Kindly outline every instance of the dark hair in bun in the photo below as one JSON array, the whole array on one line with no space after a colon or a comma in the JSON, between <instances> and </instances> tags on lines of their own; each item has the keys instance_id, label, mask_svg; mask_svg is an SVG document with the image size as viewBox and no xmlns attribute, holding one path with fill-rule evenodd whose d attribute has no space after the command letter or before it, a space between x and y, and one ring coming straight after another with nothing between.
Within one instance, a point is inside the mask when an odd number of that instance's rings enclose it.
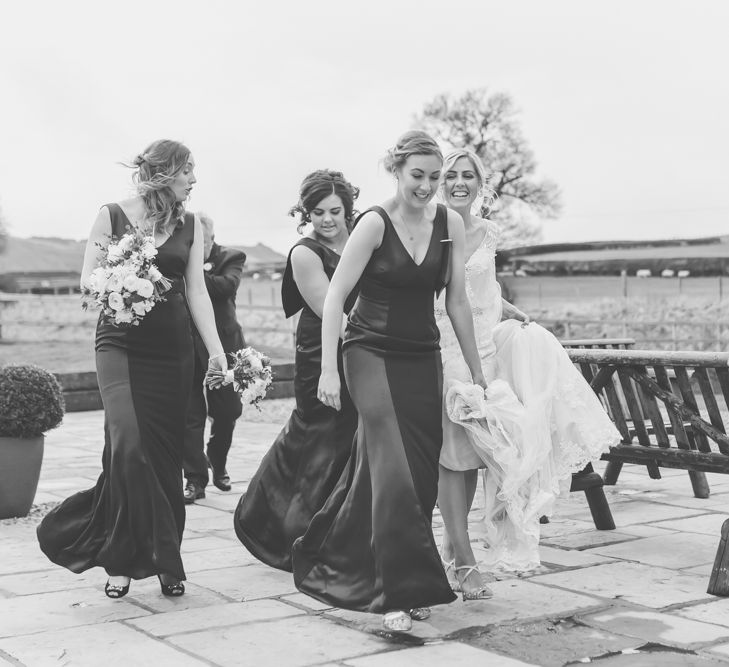
<instances>
[{"instance_id":1,"label":"dark hair in bun","mask_svg":"<svg viewBox=\"0 0 729 667\"><path fill-rule=\"evenodd\" d=\"M300 187L300 194L298 203L290 209L289 214L293 217L298 214L300 221L297 227L300 234L310 219L310 212L324 199L330 195L335 194L339 196L342 201L345 211L345 218L350 228L356 212L354 208L354 202L359 195L359 189L346 180L342 172L325 169L312 172L305 177Z\"/></svg>"},{"instance_id":2,"label":"dark hair in bun","mask_svg":"<svg viewBox=\"0 0 729 667\"><path fill-rule=\"evenodd\" d=\"M383 160L383 164L385 168L389 173L394 174L396 170L402 167L410 156L415 155L435 155L443 162L443 155L436 141L428 134L421 130L411 130L404 133L398 140L395 146L389 150Z\"/></svg>"}]
</instances>

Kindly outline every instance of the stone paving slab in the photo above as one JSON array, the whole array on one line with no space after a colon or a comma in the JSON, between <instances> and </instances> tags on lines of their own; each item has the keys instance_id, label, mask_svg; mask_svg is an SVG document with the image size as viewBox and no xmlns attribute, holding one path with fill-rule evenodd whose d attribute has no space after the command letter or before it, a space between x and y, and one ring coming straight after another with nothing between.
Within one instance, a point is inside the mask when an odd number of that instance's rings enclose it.
<instances>
[{"instance_id":1,"label":"stone paving slab","mask_svg":"<svg viewBox=\"0 0 729 667\"><path fill-rule=\"evenodd\" d=\"M309 611L321 611L334 609L333 607L301 593L296 593L279 597L280 600L297 607L305 609Z\"/></svg>"},{"instance_id":2,"label":"stone paving slab","mask_svg":"<svg viewBox=\"0 0 729 667\"><path fill-rule=\"evenodd\" d=\"M307 613L290 605L273 600L264 600L248 601L250 602L215 604L150 616L129 620L128 624L136 627L149 634L161 637L188 633L203 630L215 629L247 623L290 617Z\"/></svg>"},{"instance_id":3,"label":"stone paving slab","mask_svg":"<svg viewBox=\"0 0 729 667\"><path fill-rule=\"evenodd\" d=\"M640 524L651 523L663 520L691 516L699 515L703 513L701 509L679 507L638 500L637 501L625 504L621 503L612 508L612 513L617 528L632 524Z\"/></svg>"},{"instance_id":4,"label":"stone paving slab","mask_svg":"<svg viewBox=\"0 0 729 667\"><path fill-rule=\"evenodd\" d=\"M729 628L677 616L667 613L661 613L650 611L617 609L579 617L587 624L597 626L612 632L666 645L691 648L729 638Z\"/></svg>"},{"instance_id":5,"label":"stone paving slab","mask_svg":"<svg viewBox=\"0 0 729 667\"><path fill-rule=\"evenodd\" d=\"M539 548L540 558L543 564L552 564L567 568L588 566L613 561L611 557L602 555L591 550L581 551L562 549L551 547L545 544L541 544Z\"/></svg>"},{"instance_id":6,"label":"stone paving slab","mask_svg":"<svg viewBox=\"0 0 729 667\"><path fill-rule=\"evenodd\" d=\"M551 536L544 536L540 543L565 549L580 550L635 540L636 536L616 530L606 531L595 531L594 526L589 529L578 532L573 532Z\"/></svg>"},{"instance_id":7,"label":"stone paving slab","mask_svg":"<svg viewBox=\"0 0 729 667\"><path fill-rule=\"evenodd\" d=\"M33 531L30 537L22 540L10 540L2 543L1 549L0 566L0 575L22 572L29 572L47 569L54 566L41 551L38 546L34 531Z\"/></svg>"},{"instance_id":8,"label":"stone paving slab","mask_svg":"<svg viewBox=\"0 0 729 667\"><path fill-rule=\"evenodd\" d=\"M702 622L711 623L724 626L729 628L729 599L725 598L712 598L712 601L705 603L674 610L674 614Z\"/></svg>"},{"instance_id":9,"label":"stone paving slab","mask_svg":"<svg viewBox=\"0 0 729 667\"><path fill-rule=\"evenodd\" d=\"M531 622L508 625L500 625L481 632L462 637L462 641L467 642L471 645L511 656L544 667L561 667L575 663L595 661L605 655L635 648L644 643L640 639L616 634L597 628L590 627L571 618L546 618Z\"/></svg>"},{"instance_id":10,"label":"stone paving slab","mask_svg":"<svg viewBox=\"0 0 729 667\"><path fill-rule=\"evenodd\" d=\"M244 664L283 667L300 667L354 658L391 648L384 639L350 629L314 616L295 616L291 618L262 622L252 623L170 637L167 642L224 667Z\"/></svg>"},{"instance_id":11,"label":"stone paving slab","mask_svg":"<svg viewBox=\"0 0 729 667\"><path fill-rule=\"evenodd\" d=\"M96 589L78 588L73 590L9 598L0 600L0 637L7 637L107 622L148 615L150 612L125 600L112 600L104 596L103 591Z\"/></svg>"},{"instance_id":12,"label":"stone paving slab","mask_svg":"<svg viewBox=\"0 0 729 667\"><path fill-rule=\"evenodd\" d=\"M237 567L223 568L195 573L195 580L196 584L217 592L227 597L238 601L249 600L292 594L297 592L290 574L260 565L247 565Z\"/></svg>"},{"instance_id":13,"label":"stone paving slab","mask_svg":"<svg viewBox=\"0 0 729 667\"><path fill-rule=\"evenodd\" d=\"M540 617L568 615L581 610L603 606L605 602L597 598L538 584L532 580L510 579L489 584L494 592L494 597L488 600L463 602L459 599L452 604L435 607L431 616L425 623L430 625L445 635L461 631L468 628L488 626L494 624Z\"/></svg>"},{"instance_id":14,"label":"stone paving slab","mask_svg":"<svg viewBox=\"0 0 729 667\"><path fill-rule=\"evenodd\" d=\"M189 554L185 555L184 562L185 569L190 579L194 580L197 573L202 571L228 567L244 566L258 564L258 560L247 551L236 538L235 542L231 541L225 548L199 550ZM227 533L232 533L232 527Z\"/></svg>"},{"instance_id":15,"label":"stone paving slab","mask_svg":"<svg viewBox=\"0 0 729 667\"><path fill-rule=\"evenodd\" d=\"M152 665L182 667L202 667L210 663L191 656L169 645L162 643L120 623L104 623L84 627L83 630L46 632L0 640L0 648L22 664L31 667L44 667L62 665L73 667L127 667Z\"/></svg>"},{"instance_id":16,"label":"stone paving slab","mask_svg":"<svg viewBox=\"0 0 729 667\"><path fill-rule=\"evenodd\" d=\"M101 592L106 576L102 570L94 568L81 574L75 574L63 568L58 567L47 561L45 566L51 569L39 571L23 572L16 574L8 574L0 576L0 590L8 592L14 595L30 595L65 590L75 590L81 587L90 587L97 586Z\"/></svg>"},{"instance_id":17,"label":"stone paving slab","mask_svg":"<svg viewBox=\"0 0 729 667\"><path fill-rule=\"evenodd\" d=\"M349 659L336 664L342 667L472 667L478 666L485 667L519 667L528 666L532 664L456 642L450 642L438 645L405 649L387 652L356 659Z\"/></svg>"},{"instance_id":18,"label":"stone paving slab","mask_svg":"<svg viewBox=\"0 0 729 667\"><path fill-rule=\"evenodd\" d=\"M157 613L172 612L208 606L217 603L223 604L228 602L228 598L220 594L188 581L185 582L186 592L184 596L176 597L163 596L160 591L160 585L156 576L144 580L132 581L129 594L123 599L137 604L144 608ZM101 595L103 595L103 584L100 588Z\"/></svg>"},{"instance_id":19,"label":"stone paving slab","mask_svg":"<svg viewBox=\"0 0 729 667\"><path fill-rule=\"evenodd\" d=\"M665 521L660 523L643 525L637 524L624 526L620 526L619 531L623 534L635 537L651 537L676 533L678 530L671 527L671 522Z\"/></svg>"},{"instance_id":20,"label":"stone paving slab","mask_svg":"<svg viewBox=\"0 0 729 667\"><path fill-rule=\"evenodd\" d=\"M673 519L657 523L652 525L659 527L664 527L684 532L693 533L699 533L714 536L718 542L721 532L722 524L729 518L729 514L723 513L709 513L693 517L682 519Z\"/></svg>"},{"instance_id":21,"label":"stone paving slab","mask_svg":"<svg viewBox=\"0 0 729 667\"><path fill-rule=\"evenodd\" d=\"M713 562L718 544L718 537L695 533L676 533L667 535L646 538L624 543L592 549L594 553L656 566L677 569Z\"/></svg>"},{"instance_id":22,"label":"stone paving slab","mask_svg":"<svg viewBox=\"0 0 729 667\"><path fill-rule=\"evenodd\" d=\"M608 599L618 598L654 609L695 601L712 599L706 592L707 581L704 577L679 571L628 562L618 562L563 572L536 576L532 581L548 584L579 592L588 592L593 595Z\"/></svg>"},{"instance_id":23,"label":"stone paving slab","mask_svg":"<svg viewBox=\"0 0 729 667\"><path fill-rule=\"evenodd\" d=\"M213 536L206 535L198 538L187 538L182 540L181 551L184 560L187 561L187 556L191 554L228 548L239 544L235 536L229 537L217 535Z\"/></svg>"}]
</instances>

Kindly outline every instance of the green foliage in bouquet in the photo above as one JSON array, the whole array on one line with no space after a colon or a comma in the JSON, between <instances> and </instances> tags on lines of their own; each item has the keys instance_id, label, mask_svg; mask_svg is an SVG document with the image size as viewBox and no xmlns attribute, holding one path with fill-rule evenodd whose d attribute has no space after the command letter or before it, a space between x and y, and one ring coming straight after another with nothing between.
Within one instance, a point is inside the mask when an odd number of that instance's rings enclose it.
<instances>
[{"instance_id":1,"label":"green foliage in bouquet","mask_svg":"<svg viewBox=\"0 0 729 667\"><path fill-rule=\"evenodd\" d=\"M64 416L65 406L61 387L55 377L43 368L33 365L10 364L0 368L0 437L31 438L37 437L60 424Z\"/></svg>"}]
</instances>

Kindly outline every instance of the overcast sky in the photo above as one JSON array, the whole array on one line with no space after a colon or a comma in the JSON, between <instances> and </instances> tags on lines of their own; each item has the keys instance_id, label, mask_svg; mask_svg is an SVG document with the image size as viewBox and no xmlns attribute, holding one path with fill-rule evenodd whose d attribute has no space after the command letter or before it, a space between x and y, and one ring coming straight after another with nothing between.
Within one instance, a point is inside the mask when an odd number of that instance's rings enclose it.
<instances>
[{"instance_id":1,"label":"overcast sky","mask_svg":"<svg viewBox=\"0 0 729 667\"><path fill-rule=\"evenodd\" d=\"M316 0L239 2L126 0L122 3L0 0L0 207L13 235L85 238L100 205L130 195L130 171L119 165L157 138L178 138L193 150L198 181L189 207L206 211L216 220L218 241L251 245L260 241L283 252L296 240L295 222L285 214L296 201L301 178L314 168L337 168L362 189L359 208L384 200L394 188L378 161L428 100L442 92L458 93L479 86L511 94L521 112L521 127L535 152L541 174L560 184L564 206L560 219L543 221L545 242L729 234L729 38L729 3L724 0L524 0L459 2L455 0Z\"/></svg>"}]
</instances>

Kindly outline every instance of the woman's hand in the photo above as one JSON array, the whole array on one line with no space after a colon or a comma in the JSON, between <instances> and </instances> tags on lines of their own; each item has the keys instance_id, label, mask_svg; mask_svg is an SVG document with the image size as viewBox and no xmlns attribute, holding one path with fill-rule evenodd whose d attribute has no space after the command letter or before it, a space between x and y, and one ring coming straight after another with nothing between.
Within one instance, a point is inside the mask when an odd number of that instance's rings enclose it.
<instances>
[{"instance_id":1,"label":"woman's hand","mask_svg":"<svg viewBox=\"0 0 729 667\"><path fill-rule=\"evenodd\" d=\"M226 385L225 378L228 368L227 357L224 353L217 355L211 356L208 361L208 367L205 380L210 389L216 389Z\"/></svg>"},{"instance_id":2,"label":"woman's hand","mask_svg":"<svg viewBox=\"0 0 729 667\"><path fill-rule=\"evenodd\" d=\"M473 376L473 384L480 386L484 391L487 389L487 383L483 373L478 373Z\"/></svg>"},{"instance_id":3,"label":"woman's hand","mask_svg":"<svg viewBox=\"0 0 729 667\"><path fill-rule=\"evenodd\" d=\"M338 411L341 409L340 393L341 389L341 385L339 376L337 372L322 372L318 385L317 398L325 405L331 407Z\"/></svg>"}]
</instances>

